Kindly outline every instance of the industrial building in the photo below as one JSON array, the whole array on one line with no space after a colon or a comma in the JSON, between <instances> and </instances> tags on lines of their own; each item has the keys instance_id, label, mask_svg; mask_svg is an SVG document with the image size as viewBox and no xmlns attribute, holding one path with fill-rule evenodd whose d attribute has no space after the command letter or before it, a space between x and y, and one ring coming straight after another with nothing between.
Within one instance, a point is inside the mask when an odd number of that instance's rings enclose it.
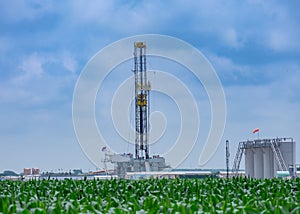
<instances>
[{"instance_id":1,"label":"industrial building","mask_svg":"<svg viewBox=\"0 0 300 214\"><path fill-rule=\"evenodd\" d=\"M254 178L272 178L277 177L278 174L287 173L291 176L295 176L295 163L296 159L295 150L295 141L293 141L293 138L276 138L272 139L262 139L250 140L244 141L239 143L238 150L236 154L232 171L237 174L243 154L245 155L245 175Z\"/></svg>"},{"instance_id":2,"label":"industrial building","mask_svg":"<svg viewBox=\"0 0 300 214\"><path fill-rule=\"evenodd\" d=\"M40 173L40 169L38 168L24 168L23 172L24 176L33 175L39 175Z\"/></svg>"}]
</instances>

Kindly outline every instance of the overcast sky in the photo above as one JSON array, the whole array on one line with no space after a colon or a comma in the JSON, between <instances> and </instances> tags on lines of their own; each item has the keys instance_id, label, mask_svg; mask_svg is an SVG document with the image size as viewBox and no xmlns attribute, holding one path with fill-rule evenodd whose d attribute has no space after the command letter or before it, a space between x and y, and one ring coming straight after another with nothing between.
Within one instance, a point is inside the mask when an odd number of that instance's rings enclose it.
<instances>
[{"instance_id":1,"label":"overcast sky","mask_svg":"<svg viewBox=\"0 0 300 214\"><path fill-rule=\"evenodd\" d=\"M97 169L85 155L76 139L72 121L72 98L75 84L85 64L100 50L111 43L123 38L140 34L162 34L176 37L187 42L201 51L213 65L223 85L227 106L227 119L223 142L227 139L231 142L231 165L232 165L238 141L255 138L251 131L258 126L260 130L260 137L293 137L296 142L300 142L300 28L300 1L270 1L256 0L234 1L123 1L57 1L11 0L0 2L0 160L0 171L8 169L21 172L24 167L38 167L45 171L62 169L67 170L77 168L92 170ZM222 144L212 159L203 168L225 168L224 144ZM203 144L200 139L191 155L181 167L198 167L198 160ZM201 97L196 97L201 115L201 109L209 108L207 101L200 102ZM97 99L100 114L106 108L100 95ZM163 111L171 103L166 102L162 109L154 105L154 109ZM119 77L120 82L131 75L130 68L127 74ZM300 164L300 145L295 152L299 154L296 161ZM190 87L203 87L198 82ZM99 127L109 122L99 121ZM159 153L159 143L154 150ZM204 126L202 130L208 131L209 128ZM107 90L112 90L107 82ZM153 68L159 69L154 62ZM162 66L162 70L169 70Z\"/></svg>"}]
</instances>

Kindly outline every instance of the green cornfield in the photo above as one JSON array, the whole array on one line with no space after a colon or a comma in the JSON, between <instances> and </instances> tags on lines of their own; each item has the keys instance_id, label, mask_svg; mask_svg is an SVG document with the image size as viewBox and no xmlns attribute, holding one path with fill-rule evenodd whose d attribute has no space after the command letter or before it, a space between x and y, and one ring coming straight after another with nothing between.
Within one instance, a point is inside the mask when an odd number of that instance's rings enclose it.
<instances>
[{"instance_id":1,"label":"green cornfield","mask_svg":"<svg viewBox=\"0 0 300 214\"><path fill-rule=\"evenodd\" d=\"M21 181L0 181L0 213L71 213L300 213L300 179L283 180L279 179L260 179L238 178L228 179L206 178L204 179L160 179L138 180L123 180L119 179L109 180L43 180Z\"/></svg>"}]
</instances>

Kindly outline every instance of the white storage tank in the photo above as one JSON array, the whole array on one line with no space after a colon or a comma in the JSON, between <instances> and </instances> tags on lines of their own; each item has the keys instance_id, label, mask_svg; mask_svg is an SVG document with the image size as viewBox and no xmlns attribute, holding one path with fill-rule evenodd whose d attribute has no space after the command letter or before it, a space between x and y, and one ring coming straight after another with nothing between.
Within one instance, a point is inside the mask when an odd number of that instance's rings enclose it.
<instances>
[{"instance_id":1,"label":"white storage tank","mask_svg":"<svg viewBox=\"0 0 300 214\"><path fill-rule=\"evenodd\" d=\"M245 175L254 178L272 178L276 177L278 171L290 171L292 177L295 171L295 162L296 158L295 147L295 143L292 138L275 138L273 139L258 139L253 141L249 141L241 142L244 146L242 148L245 154ZM280 166L279 162L284 162L286 168Z\"/></svg>"},{"instance_id":2,"label":"white storage tank","mask_svg":"<svg viewBox=\"0 0 300 214\"><path fill-rule=\"evenodd\" d=\"M245 175L247 176L254 177L254 154L251 148L246 148L245 151Z\"/></svg>"},{"instance_id":3,"label":"white storage tank","mask_svg":"<svg viewBox=\"0 0 300 214\"><path fill-rule=\"evenodd\" d=\"M264 178L264 167L263 156L262 147L258 147L254 149L254 178Z\"/></svg>"},{"instance_id":4,"label":"white storage tank","mask_svg":"<svg viewBox=\"0 0 300 214\"><path fill-rule=\"evenodd\" d=\"M292 138L284 138L280 140L282 141L280 144L279 148L281 152L287 168L289 171L289 168L293 168L292 171L295 172L296 156L295 151L296 151L295 147L295 143Z\"/></svg>"},{"instance_id":5,"label":"white storage tank","mask_svg":"<svg viewBox=\"0 0 300 214\"><path fill-rule=\"evenodd\" d=\"M263 157L264 173L264 178L273 178L275 176L274 173L274 157L272 151L270 147L265 147L267 148L263 148Z\"/></svg>"}]
</instances>

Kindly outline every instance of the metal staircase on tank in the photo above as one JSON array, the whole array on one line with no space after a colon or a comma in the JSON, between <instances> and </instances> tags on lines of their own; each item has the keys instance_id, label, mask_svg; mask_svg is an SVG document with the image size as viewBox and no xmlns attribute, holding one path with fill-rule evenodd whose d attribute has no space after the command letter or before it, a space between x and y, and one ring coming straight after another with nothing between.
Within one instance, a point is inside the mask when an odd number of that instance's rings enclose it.
<instances>
[{"instance_id":1,"label":"metal staircase on tank","mask_svg":"<svg viewBox=\"0 0 300 214\"><path fill-rule=\"evenodd\" d=\"M240 165L241 160L244 152L245 147L244 142L240 142L238 148L238 150L235 157L233 166L232 171L234 176L237 176Z\"/></svg>"},{"instance_id":2,"label":"metal staircase on tank","mask_svg":"<svg viewBox=\"0 0 300 214\"><path fill-rule=\"evenodd\" d=\"M279 140L275 139L272 139L271 142L271 148L273 153L275 157L275 159L279 168L279 170L284 171L288 171L287 167L283 158L281 151L279 150L279 146L277 141Z\"/></svg>"}]
</instances>

